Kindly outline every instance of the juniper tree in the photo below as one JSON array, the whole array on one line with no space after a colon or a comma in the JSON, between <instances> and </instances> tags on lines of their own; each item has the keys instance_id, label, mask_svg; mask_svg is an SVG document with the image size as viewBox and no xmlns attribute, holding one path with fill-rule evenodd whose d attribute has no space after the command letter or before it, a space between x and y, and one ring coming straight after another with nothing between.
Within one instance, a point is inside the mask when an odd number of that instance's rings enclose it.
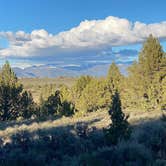
<instances>
[{"instance_id":1,"label":"juniper tree","mask_svg":"<svg viewBox=\"0 0 166 166\"><path fill-rule=\"evenodd\" d=\"M75 84L74 85L71 90L71 95L72 101L75 105L78 101L79 102L81 96L83 91L86 87L91 81L92 80L94 79L92 77L87 75L88 76L81 76L77 79Z\"/></svg>"},{"instance_id":2,"label":"juniper tree","mask_svg":"<svg viewBox=\"0 0 166 166\"><path fill-rule=\"evenodd\" d=\"M0 120L4 121L7 120L13 120L22 115L22 111L28 107L29 107L29 105L25 105L25 101L23 100L24 96L24 94L22 97L23 92L23 88L22 84L19 83L18 79L13 71L10 66L9 62L6 62L2 68L0 75ZM29 99L28 97L27 100Z\"/></svg>"},{"instance_id":3,"label":"juniper tree","mask_svg":"<svg viewBox=\"0 0 166 166\"><path fill-rule=\"evenodd\" d=\"M41 102L43 101L41 100L46 100L49 96L53 95L56 90L56 85L54 84L44 84L46 85L42 86L42 88L40 96Z\"/></svg>"},{"instance_id":4,"label":"juniper tree","mask_svg":"<svg viewBox=\"0 0 166 166\"><path fill-rule=\"evenodd\" d=\"M113 62L110 66L107 76L107 80L110 86L111 91L113 92L111 93L115 93L116 89L120 92L121 90L121 85L123 78L122 74L121 74L117 65Z\"/></svg>"},{"instance_id":5,"label":"juniper tree","mask_svg":"<svg viewBox=\"0 0 166 166\"><path fill-rule=\"evenodd\" d=\"M41 112L43 116L54 115L58 115L59 112L62 106L60 94L60 92L61 91L57 90L54 95L50 95L46 101L45 100L41 108Z\"/></svg>"},{"instance_id":6,"label":"juniper tree","mask_svg":"<svg viewBox=\"0 0 166 166\"><path fill-rule=\"evenodd\" d=\"M110 108L109 113L112 123L110 125L108 129L104 129L104 131L106 138L108 141L108 143L115 145L120 141L129 139L131 132L131 128L127 120L129 116L124 116L126 115L122 112L121 105L121 101L119 95L120 94L116 91L114 95L113 94L112 104Z\"/></svg>"},{"instance_id":7,"label":"juniper tree","mask_svg":"<svg viewBox=\"0 0 166 166\"><path fill-rule=\"evenodd\" d=\"M26 91L24 91L21 96L20 105L19 116L24 117L22 118L27 119L31 117L35 112L37 107L33 100L32 94L30 92Z\"/></svg>"},{"instance_id":8,"label":"juniper tree","mask_svg":"<svg viewBox=\"0 0 166 166\"><path fill-rule=\"evenodd\" d=\"M141 104L144 103L143 107L149 109L150 107L154 109L161 105L162 97L162 93L163 89L162 88L162 83L164 79L166 71L166 57L158 39L150 35L147 40L146 40L140 53L139 56L138 62L134 63L130 68L129 73L129 78L130 78L129 82L133 83L132 88L135 89L135 98L137 98L137 102Z\"/></svg>"},{"instance_id":9,"label":"juniper tree","mask_svg":"<svg viewBox=\"0 0 166 166\"><path fill-rule=\"evenodd\" d=\"M110 87L108 82L104 79L93 79L84 89L82 92L81 96L76 104L76 108L83 114L87 112L95 111L101 108L104 108L109 107L110 102L111 100L112 92L110 91Z\"/></svg>"}]
</instances>

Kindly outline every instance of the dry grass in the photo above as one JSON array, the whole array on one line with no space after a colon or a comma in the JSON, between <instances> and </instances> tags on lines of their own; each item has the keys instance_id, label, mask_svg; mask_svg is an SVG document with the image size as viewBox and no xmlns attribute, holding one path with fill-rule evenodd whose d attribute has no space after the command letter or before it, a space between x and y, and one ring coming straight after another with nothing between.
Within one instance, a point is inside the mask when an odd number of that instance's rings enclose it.
<instances>
[{"instance_id":1,"label":"dry grass","mask_svg":"<svg viewBox=\"0 0 166 166\"><path fill-rule=\"evenodd\" d=\"M104 127L108 126L110 122L110 118L107 111L105 110L99 110L96 112L90 113L83 117L63 117L59 119L55 120L48 120L43 122L39 122L32 120L27 121L2 123L1 124L0 129L1 127L0 133L0 137L9 137L12 135L17 133L18 132L25 130L31 133L32 132L34 132L40 129L41 130L55 129L59 127L64 127L69 128L69 127L73 128L74 125L78 122L83 122L87 123L89 127L95 126L97 129L101 129ZM125 111L126 114L130 114L129 122L132 124L142 123L143 122L157 119L161 116L161 112L157 111L150 112L142 111L129 110Z\"/></svg>"},{"instance_id":2,"label":"dry grass","mask_svg":"<svg viewBox=\"0 0 166 166\"><path fill-rule=\"evenodd\" d=\"M38 103L39 101L40 96L41 92L42 89L44 85L48 85L52 84L56 86L57 90L59 86L63 84L69 87L71 87L74 83L76 79L77 78L71 77L58 77L56 78L20 78L20 81L23 85L26 91L27 90L31 92L34 99L34 101Z\"/></svg>"}]
</instances>

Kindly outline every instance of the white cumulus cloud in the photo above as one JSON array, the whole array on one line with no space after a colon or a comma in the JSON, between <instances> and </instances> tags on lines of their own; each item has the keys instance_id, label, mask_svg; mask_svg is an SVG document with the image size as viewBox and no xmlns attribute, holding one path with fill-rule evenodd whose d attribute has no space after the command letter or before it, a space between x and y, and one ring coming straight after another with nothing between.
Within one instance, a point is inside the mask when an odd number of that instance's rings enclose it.
<instances>
[{"instance_id":1,"label":"white cumulus cloud","mask_svg":"<svg viewBox=\"0 0 166 166\"><path fill-rule=\"evenodd\" d=\"M86 20L82 22L76 27L64 32L54 35L50 33L43 29L39 30L35 30L30 33L26 33L23 31L13 32L7 31L9 32L0 32L0 37L5 38L9 41L9 47L0 50L0 57L10 56L21 57L45 56L49 55L53 56L61 53L82 51L103 49L106 48L110 48L114 46L119 46L138 43L142 42L151 34L152 34L162 40L166 40L166 21L161 22L159 23L147 24L136 21L137 22L132 22L126 19L110 16L102 20L89 20L91 21Z\"/></svg>"}]
</instances>

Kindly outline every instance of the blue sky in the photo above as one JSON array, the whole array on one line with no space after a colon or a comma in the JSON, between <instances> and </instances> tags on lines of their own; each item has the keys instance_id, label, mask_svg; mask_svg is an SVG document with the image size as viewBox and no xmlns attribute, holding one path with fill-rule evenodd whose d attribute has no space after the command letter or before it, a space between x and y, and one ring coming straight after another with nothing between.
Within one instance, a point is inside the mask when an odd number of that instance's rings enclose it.
<instances>
[{"instance_id":1,"label":"blue sky","mask_svg":"<svg viewBox=\"0 0 166 166\"><path fill-rule=\"evenodd\" d=\"M14 31L23 30L27 32L30 32L35 29L45 29L51 33L55 33L66 30L78 25L82 21L86 19L90 20L97 19L103 19L108 16L113 16L125 18L131 21L138 21L142 22L149 23L164 21L166 18L166 14L165 10L166 2L165 0L12 0L14 1L8 0L0 0L0 26L3 31L10 30Z\"/></svg>"},{"instance_id":2,"label":"blue sky","mask_svg":"<svg viewBox=\"0 0 166 166\"><path fill-rule=\"evenodd\" d=\"M5 59L9 59L13 66L27 66L37 64L44 64L51 63L60 64L61 61L63 65L71 64L72 62L77 65L81 65L87 61L93 61L97 59L99 62L104 60L110 63L117 60L119 63L123 63L124 55L115 56L114 53L124 49L136 49L139 51L141 44L149 34L150 32L163 40L162 44L163 44L165 50L166 28L166 13L165 11L166 1L164 0L87 0L10 0L0 0L0 49L0 59L2 64ZM125 62L132 59L136 59L136 55L129 54ZM59 35L59 33L65 31L67 32L65 34ZM69 31L72 28L77 28L71 32ZM128 42L126 35L130 35ZM149 29L149 25L154 24L158 24L154 26L152 25ZM88 29L82 31L85 27ZM109 25L112 30L109 30ZM131 24L131 27L127 27ZM103 35L105 32L106 36Z\"/></svg>"}]
</instances>

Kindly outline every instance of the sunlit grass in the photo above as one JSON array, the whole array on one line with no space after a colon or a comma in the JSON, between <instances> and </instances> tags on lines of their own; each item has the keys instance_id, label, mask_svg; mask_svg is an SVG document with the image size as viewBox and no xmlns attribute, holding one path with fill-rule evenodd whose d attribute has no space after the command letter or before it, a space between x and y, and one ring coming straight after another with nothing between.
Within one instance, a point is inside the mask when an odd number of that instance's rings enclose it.
<instances>
[{"instance_id":1,"label":"sunlit grass","mask_svg":"<svg viewBox=\"0 0 166 166\"><path fill-rule=\"evenodd\" d=\"M54 119L43 121L33 120L27 120L12 122L2 122L0 126L0 137L9 137L14 134L16 133L24 130L30 132L30 133L35 132L39 130L55 129L59 127L65 127L70 128L72 129L76 123L81 122L87 123L89 126L90 127L94 126L98 129L101 129L108 126L111 123L110 118L107 110L98 110L97 112L93 112L81 117L63 117L59 119ZM159 119L162 113L158 111L156 111L148 112L144 111L126 110L125 113L130 115L129 118L129 122L134 125L136 124L145 122L157 119Z\"/></svg>"}]
</instances>

